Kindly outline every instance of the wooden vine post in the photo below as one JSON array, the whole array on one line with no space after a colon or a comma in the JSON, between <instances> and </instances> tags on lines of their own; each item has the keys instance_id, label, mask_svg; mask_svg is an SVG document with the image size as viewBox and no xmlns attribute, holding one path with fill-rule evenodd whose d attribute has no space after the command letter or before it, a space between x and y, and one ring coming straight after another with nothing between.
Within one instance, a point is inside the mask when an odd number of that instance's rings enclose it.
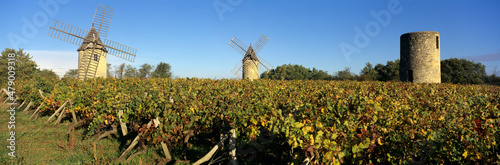
<instances>
[{"instance_id":1,"label":"wooden vine post","mask_svg":"<svg viewBox=\"0 0 500 165\"><path fill-rule=\"evenodd\" d=\"M122 154L117 160L118 161L119 161L123 160L126 156L137 144L140 137L142 136L143 132L142 132L138 134L134 139L131 144ZM152 121L149 121L147 125L147 129L149 129L151 127L152 123Z\"/></svg>"},{"instance_id":2,"label":"wooden vine post","mask_svg":"<svg viewBox=\"0 0 500 165\"><path fill-rule=\"evenodd\" d=\"M238 163L236 159L236 134L235 129L231 129L229 134L230 142L230 150L229 154L231 158L230 159L230 164L235 165L239 164ZM218 144L211 149L207 154L193 164L194 165L199 165L210 160L211 157L215 154L218 149L222 148L222 145L227 138L228 138L228 134L225 134L221 139Z\"/></svg>"},{"instance_id":3,"label":"wooden vine post","mask_svg":"<svg viewBox=\"0 0 500 165\"><path fill-rule=\"evenodd\" d=\"M54 124L55 125L56 125L61 122L62 118L66 116L65 110L68 108L64 107L59 114L59 116Z\"/></svg>"},{"instance_id":4,"label":"wooden vine post","mask_svg":"<svg viewBox=\"0 0 500 165\"><path fill-rule=\"evenodd\" d=\"M171 154L170 153L166 144L162 141L161 144L163 150L165 155L165 157L167 160L168 161L172 160Z\"/></svg>"},{"instance_id":5,"label":"wooden vine post","mask_svg":"<svg viewBox=\"0 0 500 165\"><path fill-rule=\"evenodd\" d=\"M44 101L42 101L40 104L30 117L29 120L32 120L33 117L38 114L38 112L43 104L44 104ZM42 99L44 100L45 98L45 96L44 96L42 91L41 90L40 88L39 91L39 92ZM21 103L23 104L26 102ZM19 106L20 107L23 105Z\"/></svg>"},{"instance_id":6,"label":"wooden vine post","mask_svg":"<svg viewBox=\"0 0 500 165\"><path fill-rule=\"evenodd\" d=\"M75 112L73 108L72 100L69 101L70 104L71 112L73 120L73 121L75 124L78 123L78 120Z\"/></svg>"},{"instance_id":7,"label":"wooden vine post","mask_svg":"<svg viewBox=\"0 0 500 165\"><path fill-rule=\"evenodd\" d=\"M230 137L229 141L229 145L230 149L229 148L230 163L228 164L236 165L238 164L236 154L236 131L235 129L231 129L230 132L231 137Z\"/></svg>"},{"instance_id":8,"label":"wooden vine post","mask_svg":"<svg viewBox=\"0 0 500 165\"><path fill-rule=\"evenodd\" d=\"M59 114L59 113L66 105L69 101L70 100L66 100L60 108L59 106L59 109L55 111L53 115L50 117L49 118L45 123L46 124L53 118L58 114Z\"/></svg>"},{"instance_id":9,"label":"wooden vine post","mask_svg":"<svg viewBox=\"0 0 500 165\"><path fill-rule=\"evenodd\" d=\"M123 112L124 114L123 110L119 110L118 115L118 117L119 121L123 136L125 136L129 133L128 132L127 128L126 123L123 122Z\"/></svg>"},{"instance_id":10,"label":"wooden vine post","mask_svg":"<svg viewBox=\"0 0 500 165\"><path fill-rule=\"evenodd\" d=\"M46 98L43 96L43 91L40 89L39 88L39 93L42 98Z\"/></svg>"},{"instance_id":11,"label":"wooden vine post","mask_svg":"<svg viewBox=\"0 0 500 165\"><path fill-rule=\"evenodd\" d=\"M9 96L10 98L11 96L4 87L3 89L2 87L2 91L8 96L7 99L2 103L4 104L9 100Z\"/></svg>"},{"instance_id":12,"label":"wooden vine post","mask_svg":"<svg viewBox=\"0 0 500 165\"><path fill-rule=\"evenodd\" d=\"M13 104L18 104L16 102L18 99L17 95L15 99L13 102Z\"/></svg>"},{"instance_id":13,"label":"wooden vine post","mask_svg":"<svg viewBox=\"0 0 500 165\"><path fill-rule=\"evenodd\" d=\"M22 112L24 115L28 109L32 106L33 102L31 100L28 105L26 107Z\"/></svg>"},{"instance_id":14,"label":"wooden vine post","mask_svg":"<svg viewBox=\"0 0 500 165\"><path fill-rule=\"evenodd\" d=\"M44 103L45 102L42 102L33 113L30 117L29 120L32 120L33 117L38 114L41 107Z\"/></svg>"},{"instance_id":15,"label":"wooden vine post","mask_svg":"<svg viewBox=\"0 0 500 165\"><path fill-rule=\"evenodd\" d=\"M17 107L18 109L22 107L26 102L26 100L22 102L22 104Z\"/></svg>"}]
</instances>

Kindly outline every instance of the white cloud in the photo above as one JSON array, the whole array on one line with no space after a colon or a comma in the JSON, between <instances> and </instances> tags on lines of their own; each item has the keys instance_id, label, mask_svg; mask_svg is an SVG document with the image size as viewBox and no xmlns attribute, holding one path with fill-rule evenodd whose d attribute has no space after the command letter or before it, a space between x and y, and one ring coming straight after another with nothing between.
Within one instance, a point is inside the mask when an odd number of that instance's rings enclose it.
<instances>
[{"instance_id":1,"label":"white cloud","mask_svg":"<svg viewBox=\"0 0 500 165\"><path fill-rule=\"evenodd\" d=\"M28 53L33 57L32 60L34 60L37 64L40 69L47 69L52 70L58 75L61 77L70 69L77 69L78 67L78 52L76 51L61 51L39 50L24 50Z\"/></svg>"}]
</instances>

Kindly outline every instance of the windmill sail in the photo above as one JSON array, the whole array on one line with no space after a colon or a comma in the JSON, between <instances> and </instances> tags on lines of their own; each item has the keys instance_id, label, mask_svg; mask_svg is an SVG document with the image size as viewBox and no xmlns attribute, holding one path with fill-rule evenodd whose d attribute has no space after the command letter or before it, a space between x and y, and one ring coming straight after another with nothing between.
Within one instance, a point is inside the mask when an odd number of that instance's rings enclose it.
<instances>
[{"instance_id":1,"label":"windmill sail","mask_svg":"<svg viewBox=\"0 0 500 165\"><path fill-rule=\"evenodd\" d=\"M109 31L110 26L114 11L114 9L100 4L98 4L98 5L95 12L93 22L92 20L93 26L95 26L98 33L102 38L106 38Z\"/></svg>"},{"instance_id":2,"label":"windmill sail","mask_svg":"<svg viewBox=\"0 0 500 165\"><path fill-rule=\"evenodd\" d=\"M262 34L260 38L254 43L255 49L255 53L258 54L267 43L269 41L269 37L268 39L265 35Z\"/></svg>"},{"instance_id":3,"label":"windmill sail","mask_svg":"<svg viewBox=\"0 0 500 165\"><path fill-rule=\"evenodd\" d=\"M51 37L67 42L77 45L83 44L82 43L84 39L85 38L82 37L89 33L88 32L88 31L68 24L58 21L54 19L52 22L48 35Z\"/></svg>"}]
</instances>

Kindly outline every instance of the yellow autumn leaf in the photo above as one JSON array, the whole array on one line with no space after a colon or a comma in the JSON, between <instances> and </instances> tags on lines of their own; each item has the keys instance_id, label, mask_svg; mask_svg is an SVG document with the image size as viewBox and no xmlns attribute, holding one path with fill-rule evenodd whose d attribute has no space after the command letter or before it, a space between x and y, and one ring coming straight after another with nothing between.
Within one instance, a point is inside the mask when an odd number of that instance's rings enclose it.
<instances>
[{"instance_id":1,"label":"yellow autumn leaf","mask_svg":"<svg viewBox=\"0 0 500 165\"><path fill-rule=\"evenodd\" d=\"M267 124L267 120L266 120L262 118L260 118L261 125L265 127Z\"/></svg>"},{"instance_id":2,"label":"yellow autumn leaf","mask_svg":"<svg viewBox=\"0 0 500 165\"><path fill-rule=\"evenodd\" d=\"M303 133L307 133L313 130L314 129L310 126L305 126L307 127L303 127L302 130Z\"/></svg>"},{"instance_id":3,"label":"yellow autumn leaf","mask_svg":"<svg viewBox=\"0 0 500 165\"><path fill-rule=\"evenodd\" d=\"M465 159L466 158L468 154L468 153L467 149L462 155Z\"/></svg>"},{"instance_id":4,"label":"yellow autumn leaf","mask_svg":"<svg viewBox=\"0 0 500 165\"><path fill-rule=\"evenodd\" d=\"M297 141L295 140L292 146L294 147L292 148L296 148L300 146L299 145Z\"/></svg>"},{"instance_id":5,"label":"yellow autumn leaf","mask_svg":"<svg viewBox=\"0 0 500 165\"><path fill-rule=\"evenodd\" d=\"M444 120L444 117L442 116L441 115L439 119L440 121Z\"/></svg>"},{"instance_id":6,"label":"yellow autumn leaf","mask_svg":"<svg viewBox=\"0 0 500 165\"><path fill-rule=\"evenodd\" d=\"M104 121L106 125L108 125L108 121L106 120Z\"/></svg>"},{"instance_id":7,"label":"yellow autumn leaf","mask_svg":"<svg viewBox=\"0 0 500 165\"><path fill-rule=\"evenodd\" d=\"M336 165L340 165L340 162L339 161L335 159L333 164Z\"/></svg>"}]
</instances>

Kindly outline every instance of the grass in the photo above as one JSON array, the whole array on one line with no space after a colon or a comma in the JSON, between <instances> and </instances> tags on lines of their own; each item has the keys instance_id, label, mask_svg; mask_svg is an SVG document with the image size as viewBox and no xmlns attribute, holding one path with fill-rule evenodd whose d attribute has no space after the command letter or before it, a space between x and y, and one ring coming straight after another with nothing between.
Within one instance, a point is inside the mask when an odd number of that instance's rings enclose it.
<instances>
[{"instance_id":1,"label":"grass","mask_svg":"<svg viewBox=\"0 0 500 165\"><path fill-rule=\"evenodd\" d=\"M30 115L21 113L24 107L19 108L16 112L15 125L15 139L15 159L7 154L11 151L6 147L10 143L6 139L8 139L10 130L7 126L9 121L10 116L8 110L8 105L0 104L0 121L3 125L0 128L0 146L2 146L0 150L0 164L122 164L115 161L125 149L121 145L119 138L106 138L101 140L94 146L93 141L98 137L85 138L84 133L85 129L78 129L71 135L65 134L71 124L71 120L63 120L63 122L57 125L52 122L45 124L49 116L44 116L33 121L29 121ZM147 153L136 157L126 164L156 164L155 161L161 158L159 152L161 148L149 148Z\"/></svg>"}]
</instances>

